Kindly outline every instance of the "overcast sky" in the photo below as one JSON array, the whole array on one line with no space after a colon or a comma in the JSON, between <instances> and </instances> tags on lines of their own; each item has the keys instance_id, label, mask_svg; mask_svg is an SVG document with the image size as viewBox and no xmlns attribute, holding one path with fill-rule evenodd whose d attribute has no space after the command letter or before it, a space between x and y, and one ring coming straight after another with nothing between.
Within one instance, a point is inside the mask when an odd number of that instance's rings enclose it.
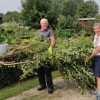
<instances>
[{"instance_id":1,"label":"overcast sky","mask_svg":"<svg viewBox=\"0 0 100 100\"><path fill-rule=\"evenodd\" d=\"M22 0L0 0L0 13L5 13L9 11L19 11L17 12L21 11L21 2L20 1ZM93 1L97 1L96 2L99 6L100 9L100 0L95 0ZM88 0L83 0L86 1Z\"/></svg>"},{"instance_id":2,"label":"overcast sky","mask_svg":"<svg viewBox=\"0 0 100 100\"><path fill-rule=\"evenodd\" d=\"M19 11L17 12L21 11L21 2L20 1L22 0L0 0L0 13L5 13L9 11Z\"/></svg>"}]
</instances>

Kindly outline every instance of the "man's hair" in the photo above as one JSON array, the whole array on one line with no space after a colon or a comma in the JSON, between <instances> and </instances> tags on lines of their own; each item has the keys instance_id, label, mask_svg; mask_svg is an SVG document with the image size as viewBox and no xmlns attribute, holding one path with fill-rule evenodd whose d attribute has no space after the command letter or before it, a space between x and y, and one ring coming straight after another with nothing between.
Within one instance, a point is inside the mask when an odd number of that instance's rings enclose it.
<instances>
[{"instance_id":1,"label":"man's hair","mask_svg":"<svg viewBox=\"0 0 100 100\"><path fill-rule=\"evenodd\" d=\"M49 24L47 19L46 18L42 18L40 22L40 24L43 22L47 22L47 24Z\"/></svg>"}]
</instances>

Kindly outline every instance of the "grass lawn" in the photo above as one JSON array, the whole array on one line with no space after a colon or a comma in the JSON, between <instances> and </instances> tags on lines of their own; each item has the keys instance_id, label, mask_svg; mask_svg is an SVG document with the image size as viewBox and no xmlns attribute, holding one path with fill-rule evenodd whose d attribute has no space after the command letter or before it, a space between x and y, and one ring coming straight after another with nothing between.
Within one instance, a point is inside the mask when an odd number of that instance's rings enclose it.
<instances>
[{"instance_id":1,"label":"grass lawn","mask_svg":"<svg viewBox=\"0 0 100 100\"><path fill-rule=\"evenodd\" d=\"M36 78L32 79L19 83L15 85L11 86L1 89L0 90L0 100L4 100L10 97L15 96L25 91L35 87L39 85L38 80L39 79ZM60 73L57 71L55 71L51 74L53 75L53 79L60 76Z\"/></svg>"}]
</instances>

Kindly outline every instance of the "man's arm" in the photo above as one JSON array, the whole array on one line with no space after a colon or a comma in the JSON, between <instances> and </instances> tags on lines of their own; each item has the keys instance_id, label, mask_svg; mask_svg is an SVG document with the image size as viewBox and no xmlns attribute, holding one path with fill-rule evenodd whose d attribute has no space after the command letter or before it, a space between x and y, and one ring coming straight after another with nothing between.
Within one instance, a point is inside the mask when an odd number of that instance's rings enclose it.
<instances>
[{"instance_id":1,"label":"man's arm","mask_svg":"<svg viewBox=\"0 0 100 100\"><path fill-rule=\"evenodd\" d=\"M55 40L54 36L51 36L50 39L50 47L52 47L53 48L55 44Z\"/></svg>"}]
</instances>

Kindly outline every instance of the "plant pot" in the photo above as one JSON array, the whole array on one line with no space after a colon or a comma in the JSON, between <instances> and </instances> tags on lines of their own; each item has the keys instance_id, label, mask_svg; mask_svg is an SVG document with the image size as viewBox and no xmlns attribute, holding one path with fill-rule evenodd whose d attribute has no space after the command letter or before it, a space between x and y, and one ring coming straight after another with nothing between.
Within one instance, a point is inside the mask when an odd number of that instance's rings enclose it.
<instances>
[{"instance_id":1,"label":"plant pot","mask_svg":"<svg viewBox=\"0 0 100 100\"><path fill-rule=\"evenodd\" d=\"M5 44L0 44L0 54L4 54L8 52L8 44L7 43Z\"/></svg>"}]
</instances>

